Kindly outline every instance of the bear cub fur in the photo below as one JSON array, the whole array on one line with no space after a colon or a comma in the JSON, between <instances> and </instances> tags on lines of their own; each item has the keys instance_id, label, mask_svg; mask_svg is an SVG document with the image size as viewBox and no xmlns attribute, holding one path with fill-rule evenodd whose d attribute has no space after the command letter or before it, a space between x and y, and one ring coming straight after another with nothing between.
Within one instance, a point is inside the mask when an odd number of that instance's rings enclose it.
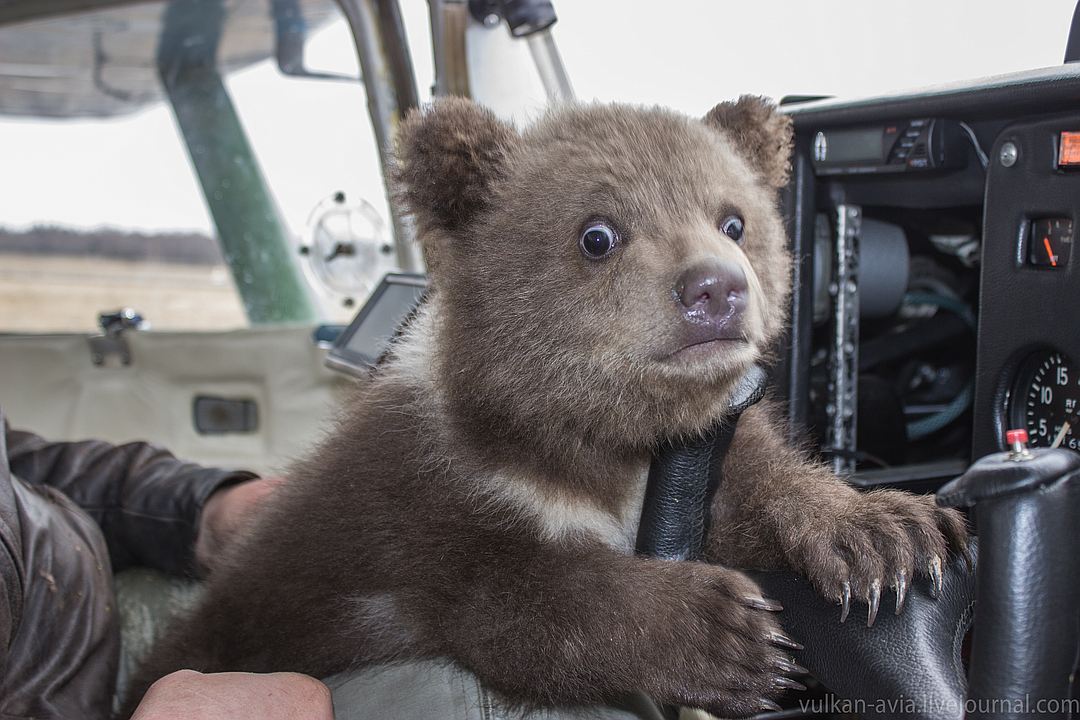
<instances>
[{"instance_id":1,"label":"bear cub fur","mask_svg":"<svg viewBox=\"0 0 1080 720\"><path fill-rule=\"evenodd\" d=\"M791 264L776 195L788 178L791 122L763 99L746 97L716 106L702 121L664 110L601 105L561 106L521 133L469 101L449 98L411 115L400 130L395 189L415 219L433 284L428 300L389 358L349 401L335 429L292 474L246 538L222 559L199 606L166 637L143 668L136 696L155 678L182 667L206 671L298 671L321 677L372 663L450 657L513 702L547 705L589 705L641 690L660 702L704 708L724 716L753 715L791 685L790 646L760 590L739 568L787 568L806 575L823 594L847 605L852 597L876 608L883 587L902 593L915 575L933 575L945 556L966 546L963 520L927 498L892 491L858 492L786 444L777 414L762 403L744 414L725 464L725 483L715 498L706 562L666 562L633 554L651 452L665 439L701 432L721 419L730 390L751 363L763 360L785 326Z\"/></svg>"}]
</instances>

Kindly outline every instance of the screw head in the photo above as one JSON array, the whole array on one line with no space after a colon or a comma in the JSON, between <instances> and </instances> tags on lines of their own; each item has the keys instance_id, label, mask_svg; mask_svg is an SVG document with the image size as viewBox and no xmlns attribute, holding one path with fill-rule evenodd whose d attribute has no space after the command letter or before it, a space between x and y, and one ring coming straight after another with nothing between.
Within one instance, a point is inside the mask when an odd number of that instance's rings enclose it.
<instances>
[{"instance_id":1,"label":"screw head","mask_svg":"<svg viewBox=\"0 0 1080 720\"><path fill-rule=\"evenodd\" d=\"M1019 150L1016 144L1011 141L1006 141L1001 147L999 151L999 161L1002 166L1007 167L1011 167L1015 165L1019 156Z\"/></svg>"}]
</instances>

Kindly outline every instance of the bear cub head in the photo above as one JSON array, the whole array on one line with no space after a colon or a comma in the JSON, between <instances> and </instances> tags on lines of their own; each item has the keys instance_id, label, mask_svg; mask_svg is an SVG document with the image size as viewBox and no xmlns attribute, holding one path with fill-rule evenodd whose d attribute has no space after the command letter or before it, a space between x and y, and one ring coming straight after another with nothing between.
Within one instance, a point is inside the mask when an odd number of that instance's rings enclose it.
<instances>
[{"instance_id":1,"label":"bear cub head","mask_svg":"<svg viewBox=\"0 0 1080 720\"><path fill-rule=\"evenodd\" d=\"M721 417L729 391L748 366L762 357L782 330L789 291L790 259L776 195L788 178L791 122L764 99L746 97L718 105L701 120L664 110L600 104L558 107L521 132L468 100L446 99L408 117L399 134L395 175L396 193L413 217L431 275L435 320L433 374L451 420L489 445L500 442L553 459L588 451L624 453L651 448L662 438L701 431Z\"/></svg>"}]
</instances>

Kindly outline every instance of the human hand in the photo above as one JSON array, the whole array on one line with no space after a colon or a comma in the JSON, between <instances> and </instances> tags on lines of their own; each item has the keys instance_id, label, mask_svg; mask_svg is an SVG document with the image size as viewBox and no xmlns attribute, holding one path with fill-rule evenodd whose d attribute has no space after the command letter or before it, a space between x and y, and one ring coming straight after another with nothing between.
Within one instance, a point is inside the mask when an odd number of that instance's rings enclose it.
<instances>
[{"instance_id":1,"label":"human hand","mask_svg":"<svg viewBox=\"0 0 1080 720\"><path fill-rule=\"evenodd\" d=\"M226 546L252 521L256 510L286 479L281 477L269 477L250 480L218 490L209 497L202 511L199 531L196 539L195 556L197 564L205 571L212 569L215 560Z\"/></svg>"},{"instance_id":2,"label":"human hand","mask_svg":"<svg viewBox=\"0 0 1080 720\"><path fill-rule=\"evenodd\" d=\"M189 670L182 670L163 677L152 685L130 720L333 720L334 714L330 691L323 683L311 677L295 673L256 674L235 672L204 674Z\"/></svg>"}]
</instances>

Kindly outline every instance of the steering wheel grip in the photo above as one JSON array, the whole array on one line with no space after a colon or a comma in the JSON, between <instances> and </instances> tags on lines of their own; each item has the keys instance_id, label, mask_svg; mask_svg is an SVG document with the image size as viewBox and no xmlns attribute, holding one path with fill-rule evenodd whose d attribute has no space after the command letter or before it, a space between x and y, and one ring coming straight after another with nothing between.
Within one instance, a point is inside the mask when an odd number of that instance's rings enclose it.
<instances>
[{"instance_id":1,"label":"steering wheel grip","mask_svg":"<svg viewBox=\"0 0 1080 720\"><path fill-rule=\"evenodd\" d=\"M824 711L854 713L863 718L893 718L939 720L964 717L966 678L960 654L965 635L970 626L974 611L975 573L962 558L953 557L944 569L942 594L934 599L931 584L925 577L912 583L901 615L895 615L884 601L873 628L861 622L857 604L844 624L839 623L840 606L822 597L807 580L790 572L756 572L751 574L769 597L785 606L779 617L785 631L805 646L794 658L835 694L837 705ZM973 558L978 549L973 542Z\"/></svg>"}]
</instances>

